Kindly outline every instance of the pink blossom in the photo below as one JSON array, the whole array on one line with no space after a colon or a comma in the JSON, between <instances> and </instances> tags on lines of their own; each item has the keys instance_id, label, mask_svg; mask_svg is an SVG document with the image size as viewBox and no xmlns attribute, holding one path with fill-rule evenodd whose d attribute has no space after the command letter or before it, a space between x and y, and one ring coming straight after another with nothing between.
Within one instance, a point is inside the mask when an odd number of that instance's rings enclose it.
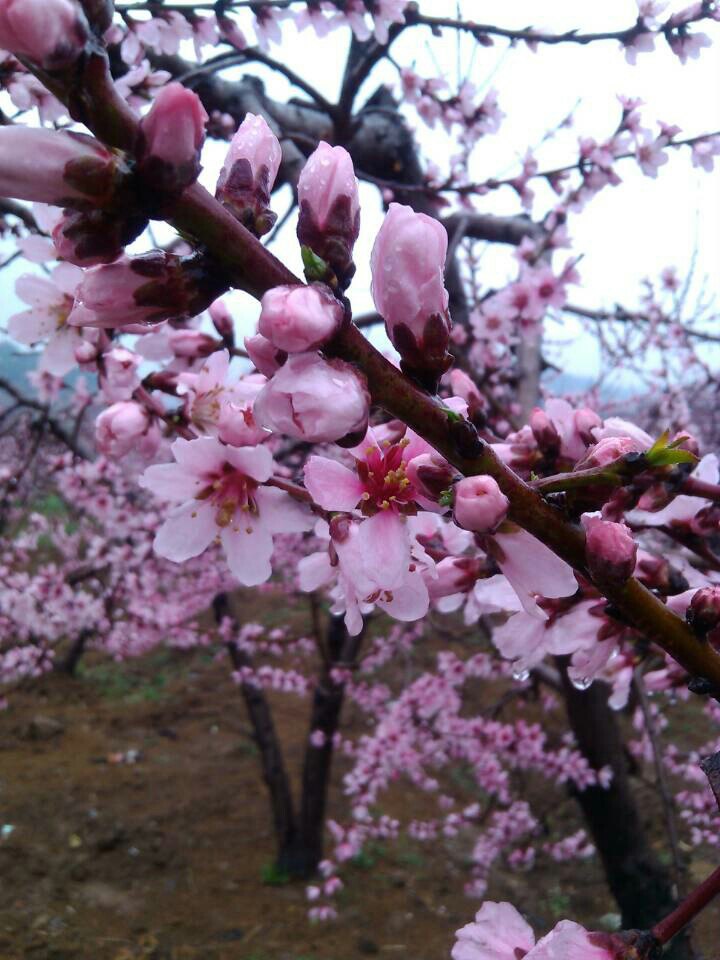
<instances>
[{"instance_id":1,"label":"pink blossom","mask_svg":"<svg viewBox=\"0 0 720 960\"><path fill-rule=\"evenodd\" d=\"M509 504L507 497L502 493L496 481L491 476L475 476L465 478L454 486L454 520L460 527L478 533L491 533L503 522L507 515Z\"/></svg>"},{"instance_id":2,"label":"pink blossom","mask_svg":"<svg viewBox=\"0 0 720 960\"><path fill-rule=\"evenodd\" d=\"M82 279L82 270L70 264L59 264L49 278L25 273L16 282L16 293L31 309L12 315L8 321L8 332L16 341L28 345L47 340L39 368L56 376L64 376L76 365L75 352L82 342L80 329L67 324L73 307L75 290Z\"/></svg>"},{"instance_id":3,"label":"pink blossom","mask_svg":"<svg viewBox=\"0 0 720 960\"><path fill-rule=\"evenodd\" d=\"M185 372L178 376L178 394L184 398L184 409L192 428L199 433L216 437L234 446L251 446L260 442L266 435L265 431L257 425L253 412L253 402L265 382L262 377L248 377L243 380L233 379L230 374L230 359L227 350L213 352L198 372Z\"/></svg>"},{"instance_id":4,"label":"pink blossom","mask_svg":"<svg viewBox=\"0 0 720 960\"><path fill-rule=\"evenodd\" d=\"M644 174L652 178L656 178L660 167L667 163L669 158L665 150L669 141L663 136L654 139L648 131L645 131L643 139L636 144L636 156L638 163Z\"/></svg>"},{"instance_id":5,"label":"pink blossom","mask_svg":"<svg viewBox=\"0 0 720 960\"><path fill-rule=\"evenodd\" d=\"M255 402L255 417L261 425L286 435L311 442L329 441L364 432L366 428L369 409L369 397L364 380L354 368L341 361L327 361L315 353L299 353L291 356L261 391Z\"/></svg>"},{"instance_id":6,"label":"pink blossom","mask_svg":"<svg viewBox=\"0 0 720 960\"><path fill-rule=\"evenodd\" d=\"M456 934L456 942L451 952L452 960L517 960L517 956L524 957L535 946L535 938L532 929L513 906L506 902L497 903L486 901L476 915L474 921L461 928Z\"/></svg>"},{"instance_id":7,"label":"pink blossom","mask_svg":"<svg viewBox=\"0 0 720 960\"><path fill-rule=\"evenodd\" d=\"M540 940L527 955L525 960L616 960L618 953L616 948L620 944L612 944L611 937L590 933L574 921L562 920L553 930ZM607 947L602 945L603 940L608 943Z\"/></svg>"},{"instance_id":8,"label":"pink blossom","mask_svg":"<svg viewBox=\"0 0 720 960\"><path fill-rule=\"evenodd\" d=\"M533 536L520 528L514 526L510 530L506 528L488 538L488 549L517 594L524 609L531 615L543 619L547 617L534 600L536 596L555 598L571 596L577 591L577 582L571 567Z\"/></svg>"},{"instance_id":9,"label":"pink blossom","mask_svg":"<svg viewBox=\"0 0 720 960\"><path fill-rule=\"evenodd\" d=\"M157 425L153 423L146 409L133 401L122 401L113 404L101 412L96 421L95 428L96 445L99 451L105 455L114 458L120 458L134 450L149 458L157 451L161 438Z\"/></svg>"},{"instance_id":10,"label":"pink blossom","mask_svg":"<svg viewBox=\"0 0 720 960\"><path fill-rule=\"evenodd\" d=\"M52 69L68 65L78 58L84 48L88 38L87 22L79 6L69 0L3 0L0 4L0 47L13 53L25 56L46 68Z\"/></svg>"},{"instance_id":11,"label":"pink blossom","mask_svg":"<svg viewBox=\"0 0 720 960\"><path fill-rule=\"evenodd\" d=\"M177 503L157 533L154 544L158 554L178 563L201 554L216 538L220 538L230 571L243 585L250 586L266 582L272 571L270 560L273 548L273 533L303 532L311 522L310 514L282 491L264 484L273 475L274 461L267 447L227 447L215 438L203 437L190 441L179 439L172 444L175 463L150 466L140 478L140 484L162 498Z\"/></svg>"},{"instance_id":12,"label":"pink blossom","mask_svg":"<svg viewBox=\"0 0 720 960\"><path fill-rule=\"evenodd\" d=\"M708 506L708 501L701 497L682 494L674 497L670 503L659 511L635 510L630 513L629 518L632 522L641 524L645 526L662 526L688 523L697 515L699 511ZM695 479L712 484L717 484L720 477L717 454L707 454L695 467L690 476Z\"/></svg>"},{"instance_id":13,"label":"pink blossom","mask_svg":"<svg viewBox=\"0 0 720 960\"><path fill-rule=\"evenodd\" d=\"M318 284L309 285L281 286L270 289L262 298L258 332L272 343L276 349L291 353L303 352L318 348L334 336L343 320L344 312L343 307L326 286Z\"/></svg>"}]
</instances>

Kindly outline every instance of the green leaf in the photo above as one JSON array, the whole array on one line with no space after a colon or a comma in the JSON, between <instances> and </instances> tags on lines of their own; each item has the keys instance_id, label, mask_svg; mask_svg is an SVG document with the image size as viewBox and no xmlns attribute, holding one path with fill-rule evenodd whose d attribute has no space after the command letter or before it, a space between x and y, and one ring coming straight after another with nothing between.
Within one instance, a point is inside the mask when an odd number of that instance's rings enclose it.
<instances>
[{"instance_id":1,"label":"green leaf","mask_svg":"<svg viewBox=\"0 0 720 960\"><path fill-rule=\"evenodd\" d=\"M453 488L447 488L441 492L438 503L442 506L447 507L452 507L454 500L454 493Z\"/></svg>"},{"instance_id":2,"label":"green leaf","mask_svg":"<svg viewBox=\"0 0 720 960\"><path fill-rule=\"evenodd\" d=\"M685 441L686 436L682 435L676 438L671 442L669 438L669 433L666 429L655 442L645 455L649 467L660 467L682 463L697 463L697 457L689 451L679 448L679 445Z\"/></svg>"},{"instance_id":3,"label":"green leaf","mask_svg":"<svg viewBox=\"0 0 720 960\"><path fill-rule=\"evenodd\" d=\"M301 245L301 253L305 274L307 281L322 280L326 278L329 270L327 263L320 257L315 254L309 246Z\"/></svg>"}]
</instances>

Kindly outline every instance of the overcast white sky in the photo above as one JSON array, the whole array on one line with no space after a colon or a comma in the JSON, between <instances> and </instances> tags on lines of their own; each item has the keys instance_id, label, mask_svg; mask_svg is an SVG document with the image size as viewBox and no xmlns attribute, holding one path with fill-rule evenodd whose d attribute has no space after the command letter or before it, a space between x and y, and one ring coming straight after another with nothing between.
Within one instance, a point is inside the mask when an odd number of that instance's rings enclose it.
<instances>
[{"instance_id":1,"label":"overcast white sky","mask_svg":"<svg viewBox=\"0 0 720 960\"><path fill-rule=\"evenodd\" d=\"M518 160L579 103L574 128L562 132L537 152L542 169L574 160L578 136L606 137L613 131L619 117L618 93L642 97L647 122L661 120L679 125L686 136L720 129L720 23L701 27L713 36L715 47L704 50L701 58L682 65L661 40L655 53L639 55L637 67L631 67L615 42L540 48L535 54L524 47L510 50L499 38L491 48L477 46L471 38L448 31L439 39L418 28L407 32L393 45L393 58L402 65L413 65L422 76L434 76L441 70L452 87L457 85L458 71L479 87L494 86L498 91L500 108L507 114L499 134L483 138L475 149L471 174L479 179L516 172ZM674 264L683 276L697 251L696 285L717 293L720 256L720 164L712 175L692 168L687 147L664 166L656 182L642 176L631 159L623 162L621 186L604 190L570 226L581 261L582 287L573 293L573 301L594 307L636 303L642 279ZM636 0L606 0L601 4L572 0L467 0L459 5L464 17L510 27L536 26L555 32L576 28L585 31L627 28L637 16ZM281 57L331 100L337 95L342 65L350 36L344 29L319 42L308 30L299 35L288 23ZM357 250L358 273L350 291L356 313L370 309L368 257L383 212L377 189L362 184L362 228ZM588 339L576 340L578 329L571 323L563 333L576 346L566 358L576 372L596 373L597 358ZM444 166L451 151L450 143L439 127L432 132L420 123L419 135L426 158ZM508 253L492 251L483 261L483 284L495 287L512 276ZM293 217L272 247L296 272L301 270ZM505 214L521 213L516 195L508 188L482 198L480 210ZM397 86L397 71L385 62L373 73L359 102L382 82ZM213 146L206 150L203 181L212 189L224 148ZM264 77L271 92L280 97L292 94L288 83L258 67L248 68ZM444 16L455 14L455 4L446 0L421 0L422 11ZM249 326L257 309L244 296L236 300ZM543 213L549 194L539 192L536 213ZM3 316L15 309L10 296L4 300ZM282 214L287 196L278 196L276 206ZM680 9L686 4L673 2L668 9Z\"/></svg>"}]
</instances>

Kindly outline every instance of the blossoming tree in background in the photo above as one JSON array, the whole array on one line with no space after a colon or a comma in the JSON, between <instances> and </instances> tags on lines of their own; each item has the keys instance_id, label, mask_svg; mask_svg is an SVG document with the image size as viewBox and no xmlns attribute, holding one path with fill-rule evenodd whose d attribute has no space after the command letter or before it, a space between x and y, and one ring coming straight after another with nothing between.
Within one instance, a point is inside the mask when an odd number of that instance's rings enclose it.
<instances>
[{"instance_id":1,"label":"blossoming tree in background","mask_svg":"<svg viewBox=\"0 0 720 960\"><path fill-rule=\"evenodd\" d=\"M2 678L7 687L59 665L72 670L88 646L121 660L158 646L226 645L255 732L276 830L279 869L307 879L313 918L330 919L345 864L376 837L467 838L470 894L483 898L496 863L529 870L536 856L579 860L597 851L622 914L624 934L590 933L568 919L539 940L514 906L486 901L453 947L456 960L652 957L666 944L674 957L695 956L685 927L720 889L720 871L677 904L685 879L678 830L696 845L717 846L717 761L698 762L717 750L720 686L717 428L704 406L716 376L705 348L718 337L701 310L688 317L678 274L667 270L647 289L639 309L573 307L568 290L582 281L572 230L582 208L618 182L625 163L654 179L673 151L710 173L720 138L711 128L687 136L668 122L650 128L637 98L622 97L613 134L600 143L584 134L564 166L546 169L530 150L510 177L474 180L472 154L483 138L501 133L504 116L496 93L421 75L392 57L400 37L462 36L476 48L616 44L630 61L664 43L682 63L703 53L720 13L714 0L675 10L644 0L622 30L593 33L515 29L429 13L407 0L284 1L217 6L88 0L0 0L5 122L0 131L0 189L7 262L28 261L15 289L26 308L3 318L11 340L37 348L32 390L3 377L0 608ZM609 407L598 388L582 396L550 396L542 385L544 321L560 315L579 316L598 337L605 361L649 379L655 395L630 420ZM337 98L329 99L288 66L282 51L309 30L321 38L337 29L352 35ZM316 629L309 639L243 622L237 587L262 587L311 597ZM300 793L294 796L265 690L309 696L310 718ZM542 843L540 819L523 792L525 771L574 794L587 830ZM352 314L361 212L357 177L377 187L385 209L368 258L375 313ZM651 850L628 770L627 754L655 769L673 872ZM271 252L279 231L275 193L289 184L305 282ZM462 627L461 641L439 651L435 666L386 683L383 665L437 639L451 625ZM385 792L400 778L435 802L437 814L405 824L382 811ZM705 745L687 753L659 736L675 703L693 698ZM444 171L424 163L415 129L419 123L445 128L456 149ZM333 751L346 755L347 822L326 821L325 808ZM497 243L515 248L515 277L497 290L484 279L481 250ZM272 98L257 76L236 70L253 63L281 76L301 93L286 102ZM521 714L535 700L548 715L564 710L568 734L559 739ZM224 161L211 191L197 181L211 140L224 142ZM246 315L225 294L233 288L261 302L257 328L239 338ZM339 722L347 699L367 718L367 734L346 738ZM397 86L365 95L363 84L386 62L398 69ZM502 189L518 199L515 216L486 213L485 197ZM476 701L476 684L506 691L497 707ZM469 770L471 789L444 787L454 766ZM59 518L37 508L49 493L65 504ZM385 325L387 356L362 333ZM624 740L618 710L633 715L635 735ZM669 775L686 779L683 796L672 797ZM532 202L540 182L552 189L544 204Z\"/></svg>"}]
</instances>

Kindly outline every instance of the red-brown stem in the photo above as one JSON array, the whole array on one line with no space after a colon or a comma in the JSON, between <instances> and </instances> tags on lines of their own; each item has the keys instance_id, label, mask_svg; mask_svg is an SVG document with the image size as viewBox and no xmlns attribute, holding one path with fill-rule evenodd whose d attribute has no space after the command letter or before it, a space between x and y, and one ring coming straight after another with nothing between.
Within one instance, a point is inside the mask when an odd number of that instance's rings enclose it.
<instances>
[{"instance_id":1,"label":"red-brown stem","mask_svg":"<svg viewBox=\"0 0 720 960\"><path fill-rule=\"evenodd\" d=\"M680 488L682 493L690 496L694 496L710 500L714 502L720 502L720 485L711 483L692 477L688 477L683 483Z\"/></svg>"},{"instance_id":2,"label":"red-brown stem","mask_svg":"<svg viewBox=\"0 0 720 960\"><path fill-rule=\"evenodd\" d=\"M683 900L677 908L652 928L651 935L662 945L667 943L702 911L720 892L720 866L711 874Z\"/></svg>"},{"instance_id":3,"label":"red-brown stem","mask_svg":"<svg viewBox=\"0 0 720 960\"><path fill-rule=\"evenodd\" d=\"M587 576L584 533L498 459L490 446L485 445L469 456L463 454L447 412L440 402L417 387L380 354L354 325L345 325L329 346L332 354L355 364L365 374L373 401L421 435L465 475L488 474L494 477L510 502L510 518L548 546L575 569ZM230 282L258 298L274 286L301 282L197 182L169 206L168 219L180 230L193 236L224 266ZM692 675L705 678L720 689L720 657L709 644L700 644L685 622L636 580L630 579L624 585L598 584L602 592L638 630L654 640ZM98 51L84 72L84 79L93 79L79 91L63 91L53 83L52 92L73 105L73 114L110 145L123 149L133 149L137 121L114 87L106 57Z\"/></svg>"}]
</instances>

